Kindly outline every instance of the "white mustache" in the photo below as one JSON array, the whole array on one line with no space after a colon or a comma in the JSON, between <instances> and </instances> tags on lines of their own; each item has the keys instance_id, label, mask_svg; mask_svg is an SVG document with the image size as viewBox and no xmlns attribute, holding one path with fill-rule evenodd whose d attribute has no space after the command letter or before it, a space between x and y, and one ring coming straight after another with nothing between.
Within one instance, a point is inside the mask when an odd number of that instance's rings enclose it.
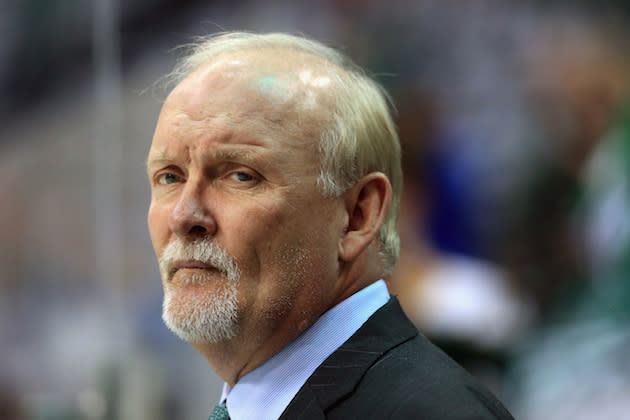
<instances>
[{"instance_id":1,"label":"white mustache","mask_svg":"<svg viewBox=\"0 0 630 420\"><path fill-rule=\"evenodd\" d=\"M229 282L236 283L240 275L239 267L234 258L229 255L226 251L212 240L204 239L199 239L189 242L185 242L178 238L176 240L168 244L159 259L159 263L160 271L164 280L168 282L176 271L175 266L176 261L183 260L193 260L210 265L226 276Z\"/></svg>"}]
</instances>

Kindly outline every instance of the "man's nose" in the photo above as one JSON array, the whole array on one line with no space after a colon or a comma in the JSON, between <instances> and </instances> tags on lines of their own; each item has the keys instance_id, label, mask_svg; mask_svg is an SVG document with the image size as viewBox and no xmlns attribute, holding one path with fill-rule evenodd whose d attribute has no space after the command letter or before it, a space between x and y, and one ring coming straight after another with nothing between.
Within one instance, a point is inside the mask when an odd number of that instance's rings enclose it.
<instances>
[{"instance_id":1,"label":"man's nose","mask_svg":"<svg viewBox=\"0 0 630 420\"><path fill-rule=\"evenodd\" d=\"M217 227L216 221L209 211L208 206L204 205L202 198L198 192L187 190L182 193L172 211L169 217L169 226L172 232L182 239L192 239L196 236L215 235Z\"/></svg>"}]
</instances>

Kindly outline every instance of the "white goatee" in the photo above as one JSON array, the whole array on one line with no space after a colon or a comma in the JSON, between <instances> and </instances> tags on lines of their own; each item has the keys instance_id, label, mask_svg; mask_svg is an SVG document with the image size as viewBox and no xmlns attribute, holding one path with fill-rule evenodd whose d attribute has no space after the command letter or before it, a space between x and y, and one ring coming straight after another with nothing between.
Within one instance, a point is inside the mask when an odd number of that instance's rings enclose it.
<instances>
[{"instance_id":1,"label":"white goatee","mask_svg":"<svg viewBox=\"0 0 630 420\"><path fill-rule=\"evenodd\" d=\"M240 272L234 258L230 257L224 249L211 240L199 239L187 243L177 238L165 248L159 260L159 264L164 286L163 319L167 327L180 338L192 343L216 343L234 338L238 331L238 308L237 289L240 276ZM217 271L212 274L203 272L186 274L186 277L179 278L178 284L173 284L171 280L176 271L174 265L177 260L195 260L213 266ZM201 285L211 281L215 283L214 287L206 291L202 288L195 294L181 290L188 285Z\"/></svg>"}]
</instances>

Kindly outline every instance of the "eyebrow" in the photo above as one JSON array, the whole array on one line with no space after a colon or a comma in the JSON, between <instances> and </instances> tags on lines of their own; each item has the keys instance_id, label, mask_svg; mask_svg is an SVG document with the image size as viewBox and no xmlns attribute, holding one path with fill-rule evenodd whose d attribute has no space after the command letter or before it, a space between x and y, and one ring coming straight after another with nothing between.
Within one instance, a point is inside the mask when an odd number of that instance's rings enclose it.
<instances>
[{"instance_id":1,"label":"eyebrow","mask_svg":"<svg viewBox=\"0 0 630 420\"><path fill-rule=\"evenodd\" d=\"M234 160L242 159L246 159L253 154L249 151L233 150L219 150L214 153L216 157L224 159L236 159Z\"/></svg>"},{"instance_id":2,"label":"eyebrow","mask_svg":"<svg viewBox=\"0 0 630 420\"><path fill-rule=\"evenodd\" d=\"M150 154L147 158L145 164L147 171L149 171L151 167L152 166L153 166L171 163L173 162L173 159L161 152L155 152L154 154Z\"/></svg>"},{"instance_id":3,"label":"eyebrow","mask_svg":"<svg viewBox=\"0 0 630 420\"><path fill-rule=\"evenodd\" d=\"M162 166L172 164L177 160L160 151L158 151L148 156L146 163L147 173L154 166ZM244 160L249 158L251 155L251 151L233 150L218 150L216 151L210 152L215 158L224 159Z\"/></svg>"}]
</instances>

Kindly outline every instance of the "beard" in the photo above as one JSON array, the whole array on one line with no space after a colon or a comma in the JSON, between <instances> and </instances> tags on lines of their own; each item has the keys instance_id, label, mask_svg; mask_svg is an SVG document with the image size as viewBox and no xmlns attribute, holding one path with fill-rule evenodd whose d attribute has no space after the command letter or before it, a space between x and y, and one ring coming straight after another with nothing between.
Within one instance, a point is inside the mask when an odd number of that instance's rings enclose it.
<instances>
[{"instance_id":1,"label":"beard","mask_svg":"<svg viewBox=\"0 0 630 420\"><path fill-rule=\"evenodd\" d=\"M225 250L211 240L200 239L189 242L184 242L178 238L167 246L159 260L160 272L164 283L163 320L167 327L180 338L191 343L216 343L232 339L238 332L238 298L237 294L240 272L234 258L230 257ZM212 266L214 270L189 270L176 272L174 265L177 260L195 260ZM191 285L195 290L184 290ZM172 281L177 274L177 283ZM203 287L207 284L214 287Z\"/></svg>"}]
</instances>

